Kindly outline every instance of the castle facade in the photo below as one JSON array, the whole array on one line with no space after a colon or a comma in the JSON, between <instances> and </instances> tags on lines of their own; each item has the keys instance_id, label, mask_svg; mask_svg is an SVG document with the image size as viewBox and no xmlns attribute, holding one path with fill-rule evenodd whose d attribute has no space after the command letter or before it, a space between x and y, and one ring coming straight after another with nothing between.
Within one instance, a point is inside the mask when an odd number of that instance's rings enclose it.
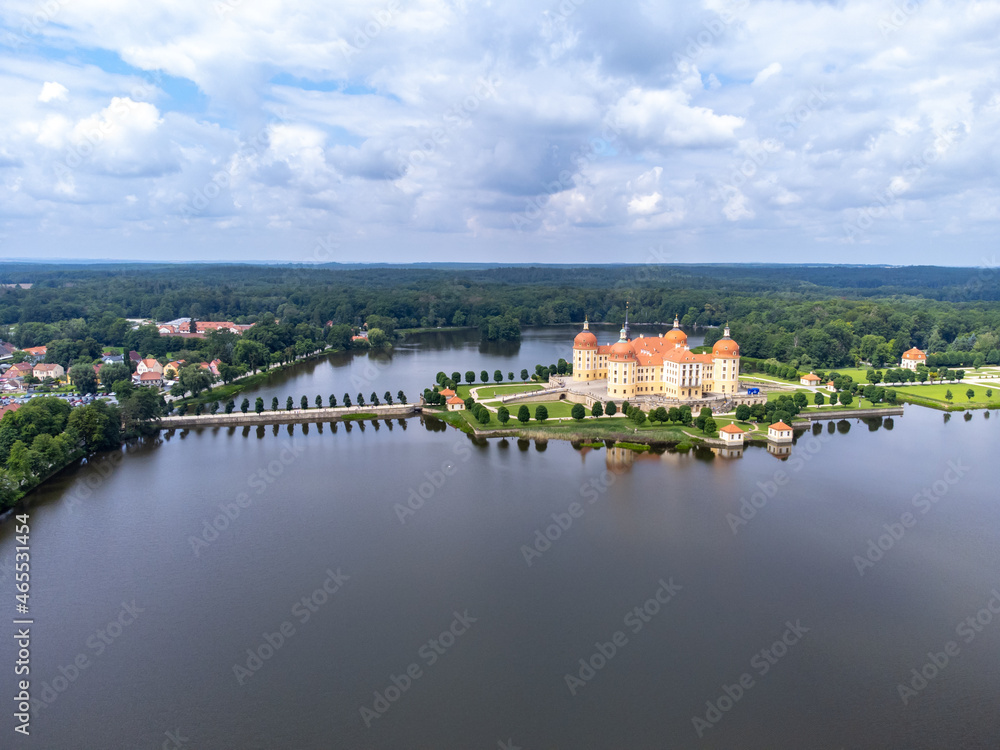
<instances>
[{"instance_id":1,"label":"castle facade","mask_svg":"<svg viewBox=\"0 0 1000 750\"><path fill-rule=\"evenodd\" d=\"M646 396L661 396L683 400L704 398L713 395L735 395L738 391L740 352L738 344L731 339L728 324L724 330L724 337L714 344L712 354L691 352L687 345L687 338L675 316L673 328L663 335L629 338L627 319L617 343L599 346L596 336L589 330L589 322L584 323L583 331L575 337L573 347L573 380L579 382L606 381L608 399L628 399Z\"/></svg>"}]
</instances>

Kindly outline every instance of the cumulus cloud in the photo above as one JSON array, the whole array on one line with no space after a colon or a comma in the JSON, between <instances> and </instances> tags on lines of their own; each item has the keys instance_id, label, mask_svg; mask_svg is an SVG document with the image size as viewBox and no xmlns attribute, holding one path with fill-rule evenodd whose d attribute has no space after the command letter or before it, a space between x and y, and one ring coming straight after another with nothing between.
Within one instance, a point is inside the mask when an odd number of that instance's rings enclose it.
<instances>
[{"instance_id":1,"label":"cumulus cloud","mask_svg":"<svg viewBox=\"0 0 1000 750\"><path fill-rule=\"evenodd\" d=\"M50 102L55 100L60 101L65 101L68 96L68 88L57 82L46 81L43 84L40 92L38 96L38 101L45 103Z\"/></svg>"},{"instance_id":2,"label":"cumulus cloud","mask_svg":"<svg viewBox=\"0 0 1000 750\"><path fill-rule=\"evenodd\" d=\"M840 245L844 260L856 244L860 259L902 262L946 232L954 261L976 262L979 248L995 241L1000 172L998 80L1000 8L995 2L954 5L928 0L901 14L858 0L824 3L728 0L542 4L525 0L475 5L445 0L345 0L334 4L305 0L291 13L279 0L178 0L169 7L77 0L31 30L15 54L0 52L0 200L12 218L5 225L7 247L43 252L47 236L56 255L65 255L64 233L93 238L105 251L118 235L129 240L106 254L129 255L139 235L179 256L198 247L235 247L237 253L274 258L273 247L308 246L316 232L379 257L414 258L405 248L461 248L462 241L514 260L531 260L570 241L582 260L604 260L608 248L642 247L674 233L708 260L738 259L748 243L758 242L771 259L794 259L809 244ZM30 17L37 10L31 0L10 0L4 12ZM880 206L879 218L856 232L850 227Z\"/></svg>"}]
</instances>

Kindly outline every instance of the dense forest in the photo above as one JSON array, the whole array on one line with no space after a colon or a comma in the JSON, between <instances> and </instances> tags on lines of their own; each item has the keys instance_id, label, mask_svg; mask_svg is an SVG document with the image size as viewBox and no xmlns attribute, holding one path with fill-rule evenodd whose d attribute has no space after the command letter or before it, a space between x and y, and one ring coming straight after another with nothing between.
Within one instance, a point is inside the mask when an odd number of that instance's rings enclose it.
<instances>
[{"instance_id":1,"label":"dense forest","mask_svg":"<svg viewBox=\"0 0 1000 750\"><path fill-rule=\"evenodd\" d=\"M151 354L180 349L179 342L156 342L155 331L132 331L122 318L226 320L242 323L268 323L252 337L283 338L264 342L270 352L308 346L310 341L348 346L351 328L368 322L392 337L394 329L473 325L495 336L498 321L519 321L520 325L580 323L586 314L593 321L621 322L628 301L631 322L669 324L677 314L685 326L717 326L729 321L745 355L763 359L774 358L801 368L846 366L862 360L878 365L893 362L910 346L951 355L949 363L998 360L1000 277L993 267L975 268L780 265L666 265L462 267L379 267L125 264L61 265L0 264L0 284L32 283L31 289L0 289L0 335L22 348L59 341L126 346ZM212 354L226 360L236 344L231 340L212 343ZM717 339L718 331L709 330L707 344Z\"/></svg>"}]
</instances>

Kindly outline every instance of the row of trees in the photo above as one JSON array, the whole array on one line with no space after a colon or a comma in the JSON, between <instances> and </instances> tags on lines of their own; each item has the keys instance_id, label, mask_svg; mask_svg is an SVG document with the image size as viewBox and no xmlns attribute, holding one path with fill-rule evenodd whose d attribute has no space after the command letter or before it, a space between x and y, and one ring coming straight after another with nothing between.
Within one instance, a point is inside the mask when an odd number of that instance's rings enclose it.
<instances>
[{"instance_id":1,"label":"row of trees","mask_svg":"<svg viewBox=\"0 0 1000 750\"><path fill-rule=\"evenodd\" d=\"M376 407L384 404L392 406L395 402L393 395L387 390L380 399L376 392L372 392L368 398L367 405ZM259 414L265 411L265 403L263 397L257 397L252 409ZM239 407L241 412L245 414L251 410L251 404L249 398L243 398ZM329 394L326 404L327 408L338 408L338 398L333 394ZM355 403L349 394L345 393L339 405L350 408ZM230 399L225 405L224 410L227 415L236 410L236 400ZM302 395L299 402L299 408L304 410L310 408L309 399L306 395ZM407 398L403 390L399 390L395 398L400 404L407 405ZM292 396L288 396L285 402L284 409L290 411L294 409L294 401ZM273 397L270 404L270 411L280 411L278 397ZM360 407L366 406L366 399L362 393L358 393L356 397L356 404ZM213 402L206 407L210 413L216 414L220 407L218 402ZM324 402L321 395L316 395L314 401L315 408L324 408ZM195 414L201 414L206 408L201 404L197 404ZM187 404L181 406L180 415L187 412Z\"/></svg>"}]
</instances>

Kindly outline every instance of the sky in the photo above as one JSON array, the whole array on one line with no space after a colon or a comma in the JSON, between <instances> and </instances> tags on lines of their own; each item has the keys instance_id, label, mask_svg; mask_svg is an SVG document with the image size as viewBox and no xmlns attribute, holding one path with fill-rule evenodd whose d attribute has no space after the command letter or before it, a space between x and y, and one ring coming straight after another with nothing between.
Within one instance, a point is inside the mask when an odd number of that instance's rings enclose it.
<instances>
[{"instance_id":1,"label":"sky","mask_svg":"<svg viewBox=\"0 0 1000 750\"><path fill-rule=\"evenodd\" d=\"M266 260L302 263L404 261L589 262L799 262L994 265L1000 217L1000 2L688 0L510 0L474 3L463 0L297 0L176 0L154 3L123 0L4 0L0 13L0 258L106 258L144 260Z\"/></svg>"}]
</instances>

